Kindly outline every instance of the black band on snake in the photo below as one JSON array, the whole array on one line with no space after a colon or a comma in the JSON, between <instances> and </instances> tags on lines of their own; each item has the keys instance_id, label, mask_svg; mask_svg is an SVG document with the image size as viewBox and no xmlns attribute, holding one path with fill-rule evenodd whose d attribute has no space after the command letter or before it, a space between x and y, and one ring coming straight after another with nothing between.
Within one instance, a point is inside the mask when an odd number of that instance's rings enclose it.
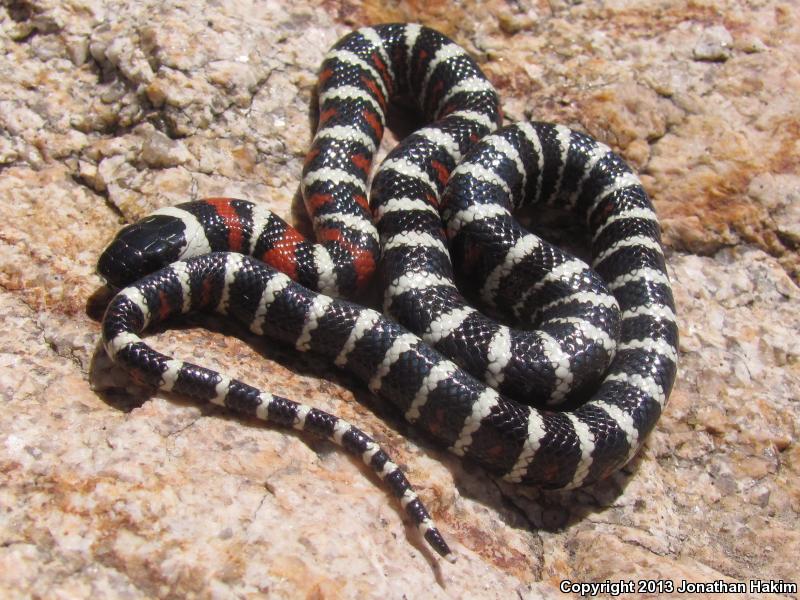
<instances>
[{"instance_id":1,"label":"black band on snake","mask_svg":"<svg viewBox=\"0 0 800 600\"><path fill-rule=\"evenodd\" d=\"M250 202L221 197L166 208L122 230L100 258L98 269L110 284L123 288L109 305L102 327L107 354L148 383L328 438L360 457L383 478L427 541L444 557L451 552L403 473L367 434L333 415L259 390L218 373L159 354L137 336L149 325L191 310L214 310L240 320L254 332L325 356L360 378L376 395L395 404L410 422L447 448L508 481L551 488L573 487L597 481L624 465L639 449L667 402L677 369L677 325L656 215L637 177L609 148L580 133L547 123L520 123L498 130L500 114L496 92L464 50L436 31L417 25L394 24L361 29L340 40L325 58L319 80L320 124L303 170L302 188L319 244L309 243L278 217ZM593 269L521 228L510 212L525 202L566 206L588 226ZM415 97L429 124L403 140L385 159L374 179L368 206L366 186L372 157L382 138L387 101L399 95ZM384 288L386 314L330 297L350 294L366 284L377 264ZM489 310L525 327L517 330L494 322L467 305L454 283L453 254L459 275L474 282Z\"/></svg>"}]
</instances>

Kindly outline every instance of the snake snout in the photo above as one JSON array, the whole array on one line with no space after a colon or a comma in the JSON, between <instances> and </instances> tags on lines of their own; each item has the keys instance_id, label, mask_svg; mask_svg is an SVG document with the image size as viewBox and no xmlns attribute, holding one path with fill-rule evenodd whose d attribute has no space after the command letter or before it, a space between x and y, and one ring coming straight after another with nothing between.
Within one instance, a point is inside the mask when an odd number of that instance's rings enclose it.
<instances>
[{"instance_id":1,"label":"snake snout","mask_svg":"<svg viewBox=\"0 0 800 600\"><path fill-rule=\"evenodd\" d=\"M122 288L139 279L147 273L143 266L145 262L143 255L139 250L128 246L124 240L117 238L111 242L101 255L97 264L97 271L110 287Z\"/></svg>"},{"instance_id":2,"label":"snake snout","mask_svg":"<svg viewBox=\"0 0 800 600\"><path fill-rule=\"evenodd\" d=\"M98 260L97 271L111 287L122 288L155 271L179 259L185 245L184 226L180 219L165 215L153 215L126 227L121 230L103 252Z\"/></svg>"}]
</instances>

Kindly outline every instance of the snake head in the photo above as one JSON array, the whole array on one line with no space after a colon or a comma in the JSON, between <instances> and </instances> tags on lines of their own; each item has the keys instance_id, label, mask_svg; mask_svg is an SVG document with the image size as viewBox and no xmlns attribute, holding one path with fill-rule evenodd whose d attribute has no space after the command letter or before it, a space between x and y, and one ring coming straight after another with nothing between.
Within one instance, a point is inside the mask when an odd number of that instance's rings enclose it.
<instances>
[{"instance_id":1,"label":"snake head","mask_svg":"<svg viewBox=\"0 0 800 600\"><path fill-rule=\"evenodd\" d=\"M182 252L187 245L183 222L174 216L162 214L153 214L121 229L99 257L97 271L111 287L122 288L151 273L181 258Z\"/></svg>"}]
</instances>

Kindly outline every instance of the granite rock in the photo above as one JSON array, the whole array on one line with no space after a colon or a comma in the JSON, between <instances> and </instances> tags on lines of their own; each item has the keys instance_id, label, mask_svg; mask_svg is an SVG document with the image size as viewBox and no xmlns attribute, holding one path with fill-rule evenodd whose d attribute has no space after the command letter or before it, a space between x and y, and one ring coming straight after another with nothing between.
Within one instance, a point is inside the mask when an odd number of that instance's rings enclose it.
<instances>
[{"instance_id":1,"label":"granite rock","mask_svg":"<svg viewBox=\"0 0 800 600\"><path fill-rule=\"evenodd\" d=\"M799 225L800 9L794 2L700 0L659 3L636 1L430 3L327 0L321 3L233 0L204 5L188 1L17 0L0 5L0 315L0 390L0 594L4 597L391 598L558 598L560 582L653 579L703 581L798 580L800 477ZM104 291L93 264L116 229L156 208L200 197L226 195L258 200L308 231L298 194L299 173L311 133L314 76L327 47L354 26L394 20L419 20L452 36L475 56L500 91L507 117L557 121L587 131L621 152L638 170L660 213L680 320L680 374L668 408L641 454L621 472L591 488L550 494L503 484L428 443L351 379L314 359L254 338L235 326L202 316L151 337L158 349L231 373L255 385L331 410L374 434L406 469L460 556L455 565L437 563L370 472L328 444L139 387L109 362L98 345Z\"/></svg>"}]
</instances>

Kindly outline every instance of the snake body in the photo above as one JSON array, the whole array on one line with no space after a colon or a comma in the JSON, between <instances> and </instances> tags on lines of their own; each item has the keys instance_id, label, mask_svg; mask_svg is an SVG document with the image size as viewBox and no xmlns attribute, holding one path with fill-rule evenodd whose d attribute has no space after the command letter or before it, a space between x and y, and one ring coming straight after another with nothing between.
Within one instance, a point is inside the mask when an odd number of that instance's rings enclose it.
<instances>
[{"instance_id":1,"label":"snake body","mask_svg":"<svg viewBox=\"0 0 800 600\"><path fill-rule=\"evenodd\" d=\"M216 372L159 354L138 337L147 326L194 309L214 310L240 320L254 332L325 356L361 379L373 393L397 406L409 421L456 454L473 460L508 481L551 488L573 487L597 481L628 462L652 430L671 391L677 367L677 325L656 216L644 189L626 164L606 146L581 133L548 123L519 123L498 130L500 114L496 92L464 50L439 33L418 25L395 24L359 29L340 40L326 56L319 79L320 124L303 170L302 188L319 243L311 244L276 216L251 202L226 198L207 199L166 208L122 230L102 255L97 268L110 284L123 288L111 302L102 324L108 355L153 385L326 437L359 456L382 477L434 550L449 558L450 550L403 473L366 433L333 415L257 389ZM526 201L567 207L588 227L593 269L523 229L510 214ZM415 97L429 124L398 143L376 172L367 204L367 176L384 129L387 101L402 94ZM377 265L383 285L385 314L331 296L349 295L366 285ZM455 285L456 274L474 286L488 310L504 315L522 329L500 325L469 306Z\"/></svg>"}]
</instances>

